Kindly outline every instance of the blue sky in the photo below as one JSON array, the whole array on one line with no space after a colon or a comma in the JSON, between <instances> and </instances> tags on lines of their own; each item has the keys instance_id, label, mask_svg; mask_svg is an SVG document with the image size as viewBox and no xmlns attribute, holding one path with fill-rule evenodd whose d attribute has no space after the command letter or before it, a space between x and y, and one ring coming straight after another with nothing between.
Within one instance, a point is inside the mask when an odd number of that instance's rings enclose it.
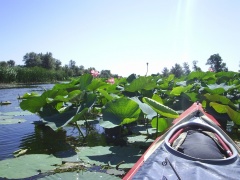
<instances>
[{"instance_id":1,"label":"blue sky","mask_svg":"<svg viewBox=\"0 0 240 180\"><path fill-rule=\"evenodd\" d=\"M200 67L205 71L209 68L205 64L210 56L218 53L231 71L238 71L240 58L240 0L234 0L125 0L18 0L0 0L0 61L7 61L11 59L15 61L17 65L23 64L23 57L27 52L44 53L49 52L53 53L53 57L60 60L63 65L68 64L70 60L74 60L78 66L83 65L86 69L90 67L94 67L98 70L111 70L111 73L127 76L133 73L141 75L145 75L146 71L146 63L149 62L149 74L161 72L164 67L171 68L176 63L182 64L187 61L192 68L192 61L197 60Z\"/></svg>"}]
</instances>

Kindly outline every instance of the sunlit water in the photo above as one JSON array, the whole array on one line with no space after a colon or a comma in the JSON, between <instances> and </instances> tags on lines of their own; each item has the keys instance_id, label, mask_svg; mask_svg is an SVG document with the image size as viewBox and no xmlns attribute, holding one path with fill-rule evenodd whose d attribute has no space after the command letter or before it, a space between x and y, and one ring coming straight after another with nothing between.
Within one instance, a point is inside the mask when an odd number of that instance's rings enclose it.
<instances>
[{"instance_id":1,"label":"sunlit water","mask_svg":"<svg viewBox=\"0 0 240 180\"><path fill-rule=\"evenodd\" d=\"M16 124L12 124L0 125L0 160L14 157L13 152L20 149L28 149L27 153L40 153L53 154L57 152L67 150L71 148L71 146L67 140L79 135L76 129L68 127L63 130L56 132L48 127L40 126L36 126L32 123L41 119L38 116L33 114L34 115L27 115L16 117L17 118L25 119L25 122ZM53 86L53 84L45 84L41 85L38 85L26 88L0 89L0 101L9 101L13 104L8 105L4 105L0 106L0 113L22 111L20 107L20 100L16 99L20 96L28 92L36 92L40 94L42 93L44 89L51 89Z\"/></svg>"}]
</instances>

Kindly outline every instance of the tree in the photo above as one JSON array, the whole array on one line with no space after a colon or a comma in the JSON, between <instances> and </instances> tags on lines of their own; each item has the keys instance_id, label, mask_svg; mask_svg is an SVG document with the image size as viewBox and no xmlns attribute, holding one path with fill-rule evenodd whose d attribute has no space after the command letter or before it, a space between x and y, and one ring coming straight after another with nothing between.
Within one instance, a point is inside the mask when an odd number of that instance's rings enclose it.
<instances>
[{"instance_id":1,"label":"tree","mask_svg":"<svg viewBox=\"0 0 240 180\"><path fill-rule=\"evenodd\" d=\"M69 67L70 69L74 69L76 65L76 62L74 60L70 60L69 63Z\"/></svg>"},{"instance_id":2,"label":"tree","mask_svg":"<svg viewBox=\"0 0 240 180\"><path fill-rule=\"evenodd\" d=\"M6 61L0 61L0 67L7 67L8 65Z\"/></svg>"},{"instance_id":3,"label":"tree","mask_svg":"<svg viewBox=\"0 0 240 180\"><path fill-rule=\"evenodd\" d=\"M33 52L29 52L31 53L27 53L23 58L23 62L24 61L26 67L34 67L36 66L40 67L42 63L42 61L40 55Z\"/></svg>"},{"instance_id":4,"label":"tree","mask_svg":"<svg viewBox=\"0 0 240 180\"><path fill-rule=\"evenodd\" d=\"M7 61L8 66L10 67L14 67L15 65L15 61L14 60L11 60Z\"/></svg>"},{"instance_id":5,"label":"tree","mask_svg":"<svg viewBox=\"0 0 240 180\"><path fill-rule=\"evenodd\" d=\"M167 67L164 67L162 71L162 75L163 77L167 77L170 73Z\"/></svg>"},{"instance_id":6,"label":"tree","mask_svg":"<svg viewBox=\"0 0 240 180\"><path fill-rule=\"evenodd\" d=\"M83 75L84 73L84 66L82 65L79 66L79 71L80 75Z\"/></svg>"},{"instance_id":7,"label":"tree","mask_svg":"<svg viewBox=\"0 0 240 180\"><path fill-rule=\"evenodd\" d=\"M42 62L41 66L46 69L55 69L56 65L56 61L53 57L51 52L47 52L46 54L42 54L38 55L41 57Z\"/></svg>"},{"instance_id":8,"label":"tree","mask_svg":"<svg viewBox=\"0 0 240 180\"><path fill-rule=\"evenodd\" d=\"M61 64L62 64L60 60L56 59L55 62L55 68L56 70L60 70L61 68Z\"/></svg>"},{"instance_id":9,"label":"tree","mask_svg":"<svg viewBox=\"0 0 240 180\"><path fill-rule=\"evenodd\" d=\"M214 69L213 70L213 71L218 72L224 71L228 71L228 68L226 67L226 63L223 63L223 61L219 54L214 54L212 55L211 55L209 59L207 61L206 65L210 65L210 68Z\"/></svg>"},{"instance_id":10,"label":"tree","mask_svg":"<svg viewBox=\"0 0 240 180\"><path fill-rule=\"evenodd\" d=\"M200 67L197 66L198 61L196 60L195 60L191 63L193 63L193 71L202 71Z\"/></svg>"},{"instance_id":11,"label":"tree","mask_svg":"<svg viewBox=\"0 0 240 180\"><path fill-rule=\"evenodd\" d=\"M170 71L170 73L176 75L174 76L178 78L181 77L183 74L184 73L182 68L181 65L176 63L175 66L172 67Z\"/></svg>"},{"instance_id":12,"label":"tree","mask_svg":"<svg viewBox=\"0 0 240 180\"><path fill-rule=\"evenodd\" d=\"M109 70L102 70L99 76L99 77L104 78L108 78L112 77L111 71Z\"/></svg>"},{"instance_id":13,"label":"tree","mask_svg":"<svg viewBox=\"0 0 240 180\"><path fill-rule=\"evenodd\" d=\"M183 65L183 71L184 75L186 75L190 74L191 71L190 70L189 66L187 62L184 62Z\"/></svg>"}]
</instances>

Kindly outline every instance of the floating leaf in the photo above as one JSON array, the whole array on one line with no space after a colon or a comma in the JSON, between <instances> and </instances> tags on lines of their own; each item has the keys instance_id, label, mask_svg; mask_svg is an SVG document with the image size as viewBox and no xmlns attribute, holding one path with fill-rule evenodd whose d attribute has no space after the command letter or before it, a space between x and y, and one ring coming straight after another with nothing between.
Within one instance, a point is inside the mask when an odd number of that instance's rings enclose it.
<instances>
[{"instance_id":1,"label":"floating leaf","mask_svg":"<svg viewBox=\"0 0 240 180\"><path fill-rule=\"evenodd\" d=\"M166 106L161 104L156 101L146 97L144 97L143 99L143 103L144 102L151 106L153 109L154 110L158 113L166 117L173 118L177 118L179 116L177 112L170 108Z\"/></svg>"},{"instance_id":2,"label":"floating leaf","mask_svg":"<svg viewBox=\"0 0 240 180\"><path fill-rule=\"evenodd\" d=\"M1 113L2 115L11 116L22 116L29 115L33 115L33 113L26 111L14 111L10 112L7 112Z\"/></svg>"},{"instance_id":3,"label":"floating leaf","mask_svg":"<svg viewBox=\"0 0 240 180\"><path fill-rule=\"evenodd\" d=\"M27 178L38 174L41 172L43 173L52 170L56 169L56 165L60 165L62 162L61 160L51 155L39 154L35 154L33 155L27 155L21 156L17 158L12 159L8 159L0 161L0 177L4 178L13 179Z\"/></svg>"},{"instance_id":4,"label":"floating leaf","mask_svg":"<svg viewBox=\"0 0 240 180\"><path fill-rule=\"evenodd\" d=\"M144 135L148 134L151 134L156 133L156 129L149 126L147 127L144 125L139 125L132 127L131 130L133 133L138 134L146 134Z\"/></svg>"},{"instance_id":5,"label":"floating leaf","mask_svg":"<svg viewBox=\"0 0 240 180\"><path fill-rule=\"evenodd\" d=\"M119 180L120 178L105 173L97 172L81 171L79 172L69 172L59 173L41 178L41 180L54 180L58 179L69 180L75 179L86 180L100 180L98 179L107 180Z\"/></svg>"},{"instance_id":6,"label":"floating leaf","mask_svg":"<svg viewBox=\"0 0 240 180\"><path fill-rule=\"evenodd\" d=\"M154 140L149 138L145 135L131 135L133 136L128 136L124 138L129 144L140 145L144 145L146 146L151 144Z\"/></svg>"},{"instance_id":7,"label":"floating leaf","mask_svg":"<svg viewBox=\"0 0 240 180\"><path fill-rule=\"evenodd\" d=\"M0 116L0 124L13 124L22 123L26 121L25 119L19 119L13 118L10 116Z\"/></svg>"},{"instance_id":8,"label":"floating leaf","mask_svg":"<svg viewBox=\"0 0 240 180\"><path fill-rule=\"evenodd\" d=\"M139 148L128 147L112 146L105 147L101 146L97 146L93 147L80 147L78 148L79 152L78 151L79 159L80 159L86 163L88 163L98 165L105 165L109 164L113 166L117 166L120 163L124 161L124 163L120 165L123 168L131 168L136 162L140 157L142 153Z\"/></svg>"}]
</instances>

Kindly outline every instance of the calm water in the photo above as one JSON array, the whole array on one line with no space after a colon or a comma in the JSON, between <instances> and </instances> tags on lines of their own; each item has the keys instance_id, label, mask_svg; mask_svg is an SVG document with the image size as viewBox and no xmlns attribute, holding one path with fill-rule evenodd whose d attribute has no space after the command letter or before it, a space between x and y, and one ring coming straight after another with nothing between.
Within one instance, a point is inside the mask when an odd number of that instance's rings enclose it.
<instances>
[{"instance_id":1,"label":"calm water","mask_svg":"<svg viewBox=\"0 0 240 180\"><path fill-rule=\"evenodd\" d=\"M0 125L0 160L14 157L13 152L20 149L28 149L27 153L40 153L53 154L60 151L64 151L69 149L73 146L69 142L73 138L77 136L78 132L73 128L69 127L57 132L54 131L48 127L40 126L35 126L32 122L40 120L39 116L32 114L34 115L27 115L16 117L17 118L25 119L26 121L22 123L14 124ZM0 89L0 101L9 101L13 104L8 105L0 106L0 116L2 112L3 113L10 112L22 111L19 105L21 100L16 99L20 96L28 92L37 92L40 94L46 89L51 89L53 86L53 84L42 84L26 88Z\"/></svg>"}]
</instances>

